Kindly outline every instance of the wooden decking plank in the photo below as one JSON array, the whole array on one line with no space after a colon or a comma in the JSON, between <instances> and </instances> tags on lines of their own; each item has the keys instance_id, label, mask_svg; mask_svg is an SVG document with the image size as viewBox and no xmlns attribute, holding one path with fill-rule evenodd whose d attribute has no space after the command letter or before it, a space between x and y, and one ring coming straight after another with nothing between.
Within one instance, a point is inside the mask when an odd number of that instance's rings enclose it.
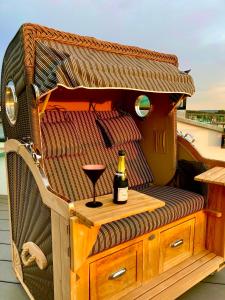
<instances>
[{"instance_id":1,"label":"wooden decking plank","mask_svg":"<svg viewBox=\"0 0 225 300\"><path fill-rule=\"evenodd\" d=\"M154 288L150 290L142 296L137 298L139 300L144 300L151 299L155 297L159 294L161 295L165 290L167 292L169 288L174 286L181 278L185 278L198 269L202 266L213 260L216 256L214 253L209 253L200 259L196 261L192 264L185 268L181 271L176 271L176 267L174 267L174 275L166 280L162 282Z\"/></svg>"},{"instance_id":2,"label":"wooden decking plank","mask_svg":"<svg viewBox=\"0 0 225 300\"><path fill-rule=\"evenodd\" d=\"M145 297L145 300L160 300L162 299L167 300L171 300L175 299L181 295L196 284L214 271L218 268L223 259L222 257L217 256L212 259L198 268L197 271L195 271L177 281L177 282L168 289L165 290L161 293L154 297Z\"/></svg>"},{"instance_id":3,"label":"wooden decking plank","mask_svg":"<svg viewBox=\"0 0 225 300\"><path fill-rule=\"evenodd\" d=\"M19 282L15 276L15 275L14 271L13 273L12 262L4 261L0 261L0 270L2 270L2 272L0 272L0 281L5 281L13 283L19 283Z\"/></svg>"}]
</instances>

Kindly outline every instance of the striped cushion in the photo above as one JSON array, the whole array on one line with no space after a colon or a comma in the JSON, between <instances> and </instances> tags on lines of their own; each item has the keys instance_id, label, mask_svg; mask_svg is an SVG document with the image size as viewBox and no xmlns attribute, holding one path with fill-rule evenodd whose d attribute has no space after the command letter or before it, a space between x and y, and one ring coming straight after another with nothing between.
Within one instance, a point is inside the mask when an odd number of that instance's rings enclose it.
<instances>
[{"instance_id":1,"label":"striped cushion","mask_svg":"<svg viewBox=\"0 0 225 300\"><path fill-rule=\"evenodd\" d=\"M76 133L76 129L73 123L65 122L59 123L42 123L41 128L43 143L43 150L45 158L52 157L68 155L80 154L82 150L81 146L78 145L79 141L78 134Z\"/></svg>"},{"instance_id":2,"label":"striped cushion","mask_svg":"<svg viewBox=\"0 0 225 300\"><path fill-rule=\"evenodd\" d=\"M97 123L104 132L106 135L108 139L111 146L114 145L118 144L119 145L128 142L141 140L142 137L140 132L135 122L131 116L129 115L123 115L125 116L120 116L115 118L107 119L99 119L98 118Z\"/></svg>"},{"instance_id":3,"label":"striped cushion","mask_svg":"<svg viewBox=\"0 0 225 300\"><path fill-rule=\"evenodd\" d=\"M145 194L156 197L166 202L165 206L152 212L146 212L106 224L101 227L95 244L92 250L92 255L127 241L151 231L157 228L200 210L204 207L204 199L202 195L169 186L151 186L141 192Z\"/></svg>"},{"instance_id":4,"label":"striped cushion","mask_svg":"<svg viewBox=\"0 0 225 300\"><path fill-rule=\"evenodd\" d=\"M101 163L107 166L106 170L97 183L96 189L97 195L102 195L112 193L112 187L113 177L117 167L119 144L111 148L106 147L101 133L96 124L97 115L93 112L63 112L63 120L69 120L69 122L56 123L52 124L52 131L57 132L53 134L45 129L47 124L42 124L43 145L46 153L44 163L45 171L51 186L56 192L73 201L92 197L92 187L91 183L82 170L82 165L89 164L97 164ZM147 186L152 182L153 178L145 157L138 141L123 144L123 148L126 152L127 173L129 177L129 186L132 188ZM70 131L71 135L70 140L74 141L73 149L77 150L73 135L79 136L79 146L82 146L81 152L77 153L74 150L69 153L69 149L65 149L69 144L60 144L63 140L62 136L64 131L70 130L66 126L73 126L77 129L73 133ZM119 116L118 112L99 112L97 116L103 119ZM47 111L45 120L48 119L53 120L49 115L53 111ZM59 116L54 112L54 116L58 121ZM61 124L62 128L55 126L57 124Z\"/></svg>"}]
</instances>

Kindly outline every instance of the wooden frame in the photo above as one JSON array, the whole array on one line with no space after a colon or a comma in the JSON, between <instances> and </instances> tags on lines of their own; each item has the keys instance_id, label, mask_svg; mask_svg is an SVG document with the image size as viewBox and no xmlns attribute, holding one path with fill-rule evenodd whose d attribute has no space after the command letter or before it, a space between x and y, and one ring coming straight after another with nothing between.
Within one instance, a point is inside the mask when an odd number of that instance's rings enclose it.
<instances>
[{"instance_id":1,"label":"wooden frame","mask_svg":"<svg viewBox=\"0 0 225 300\"><path fill-rule=\"evenodd\" d=\"M124 288L122 283L119 292L115 293L114 287L112 286L113 299L126 298L132 299L133 295L137 295L137 299L151 299L142 297L152 294L156 295L155 299L159 299L168 291L171 298L180 295L203 278L212 272L220 268L224 262L224 257L223 252L216 249L211 249L209 242L205 246L206 239L206 224L209 212L200 211L164 226L146 234L97 254L89 257L92 247L95 242L100 225L89 227L81 223L77 216L72 216L74 209L73 203L69 204L53 193L48 188L48 182L41 170L37 165L24 145L15 140L9 140L6 144L6 153L15 152L22 157L30 169L36 181L42 197L43 203L51 209L52 240L54 275L54 289L55 299L65 300L69 299L73 300L86 299L98 299L98 291L92 288L98 274L98 265L101 261L105 262L110 261L112 257L123 257L127 253L132 257L137 254L136 276L137 280L131 279L131 285ZM178 254L171 258L171 251L165 253L160 250L168 243L166 240L163 245L163 233L167 231L166 239L184 231L188 234L183 238L187 240L188 245L186 253L183 257ZM13 262L15 271L20 281L29 295L30 299L34 299L23 280L19 271L18 258L14 248ZM110 271L110 263L102 268ZM166 289L160 288L166 279ZM180 284L176 284L175 278L179 277ZM209 251L215 251L215 254L206 250L208 246ZM224 224L223 218L221 218L222 224ZM181 273L181 268L185 268ZM168 276L172 279L168 281ZM183 284L186 281L188 285ZM175 290L172 288L176 286Z\"/></svg>"}]
</instances>

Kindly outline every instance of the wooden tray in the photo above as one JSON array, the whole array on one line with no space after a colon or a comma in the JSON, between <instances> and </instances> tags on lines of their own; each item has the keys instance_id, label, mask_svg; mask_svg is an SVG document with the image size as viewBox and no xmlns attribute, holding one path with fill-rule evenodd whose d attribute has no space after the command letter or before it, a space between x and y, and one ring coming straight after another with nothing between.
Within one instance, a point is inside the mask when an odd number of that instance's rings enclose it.
<instances>
[{"instance_id":1,"label":"wooden tray","mask_svg":"<svg viewBox=\"0 0 225 300\"><path fill-rule=\"evenodd\" d=\"M165 205L165 202L158 199L139 192L132 190L128 190L128 200L126 204L117 205L113 203L112 198L112 194L105 195L103 196L97 197L97 200L102 202L103 206L95 208L89 208L84 204L93 199L91 199L74 202L75 215L79 218L81 222L88 226L98 226L137 214L148 211L152 211Z\"/></svg>"}]
</instances>

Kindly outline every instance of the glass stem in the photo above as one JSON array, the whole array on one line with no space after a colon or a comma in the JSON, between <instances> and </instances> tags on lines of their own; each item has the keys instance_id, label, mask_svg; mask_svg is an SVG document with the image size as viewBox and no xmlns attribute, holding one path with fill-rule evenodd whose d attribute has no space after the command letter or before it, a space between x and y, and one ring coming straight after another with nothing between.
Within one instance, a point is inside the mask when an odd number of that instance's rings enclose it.
<instances>
[{"instance_id":1,"label":"glass stem","mask_svg":"<svg viewBox=\"0 0 225 300\"><path fill-rule=\"evenodd\" d=\"M95 201L96 194L95 184L96 185L94 182L93 187L93 203L95 203L96 199Z\"/></svg>"}]
</instances>

